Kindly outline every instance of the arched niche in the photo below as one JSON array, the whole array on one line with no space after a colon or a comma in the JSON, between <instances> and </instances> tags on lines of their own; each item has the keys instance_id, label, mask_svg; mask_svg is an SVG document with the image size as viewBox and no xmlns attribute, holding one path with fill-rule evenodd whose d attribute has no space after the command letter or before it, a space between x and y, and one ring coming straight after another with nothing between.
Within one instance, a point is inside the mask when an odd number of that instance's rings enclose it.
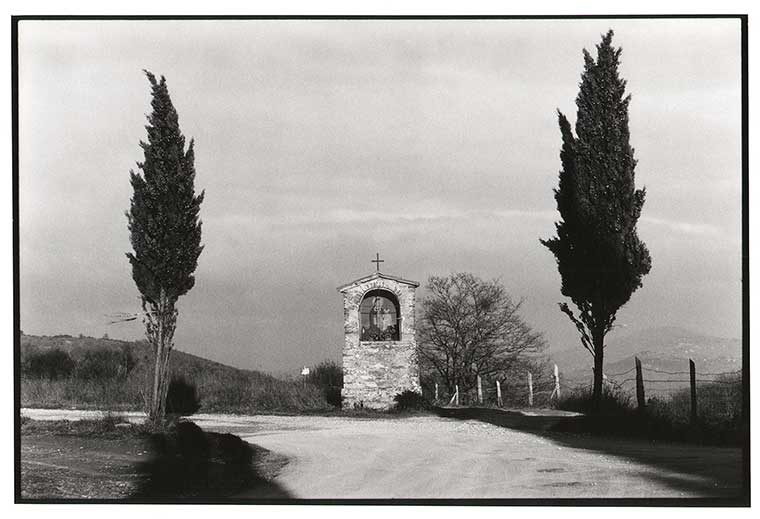
<instances>
[{"instance_id":1,"label":"arched niche","mask_svg":"<svg viewBox=\"0 0 760 519\"><path fill-rule=\"evenodd\" d=\"M399 301L395 294L389 290L373 289L365 294L359 307L360 341L370 341L375 342L400 340L401 316Z\"/></svg>"}]
</instances>

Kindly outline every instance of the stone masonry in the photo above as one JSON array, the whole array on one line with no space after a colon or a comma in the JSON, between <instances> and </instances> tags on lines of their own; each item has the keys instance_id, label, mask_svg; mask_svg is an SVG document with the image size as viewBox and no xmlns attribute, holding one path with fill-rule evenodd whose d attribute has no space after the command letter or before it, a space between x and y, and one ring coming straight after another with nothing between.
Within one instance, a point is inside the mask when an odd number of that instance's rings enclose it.
<instances>
[{"instance_id":1,"label":"stone masonry","mask_svg":"<svg viewBox=\"0 0 760 519\"><path fill-rule=\"evenodd\" d=\"M415 324L415 291L419 283L377 272L337 288L344 296L344 325L345 339L343 353L343 363L344 383L342 391L344 409L359 408L388 409L394 405L394 396L405 390L421 391L416 353ZM360 305L368 292L377 290L392 294L398 300L400 312L400 341L360 341Z\"/></svg>"}]
</instances>

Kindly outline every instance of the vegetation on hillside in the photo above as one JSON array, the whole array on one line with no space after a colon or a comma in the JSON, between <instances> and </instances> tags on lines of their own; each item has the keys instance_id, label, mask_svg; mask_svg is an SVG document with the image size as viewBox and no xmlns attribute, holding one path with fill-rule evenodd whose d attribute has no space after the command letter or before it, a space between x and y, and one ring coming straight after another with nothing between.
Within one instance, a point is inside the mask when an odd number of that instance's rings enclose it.
<instances>
[{"instance_id":1,"label":"vegetation on hillside","mask_svg":"<svg viewBox=\"0 0 760 519\"><path fill-rule=\"evenodd\" d=\"M66 336L42 337L21 335L21 407L66 407L126 410L145 410L147 396L146 389L152 381L153 356L150 346L144 341L134 342ZM261 372L238 369L175 350L170 371L172 379L182 379L193 386L200 404L199 412L227 412L238 413L327 411L339 406L339 388L336 395L334 383L342 380L342 372L335 363L323 363L314 370L316 376L306 380L282 380ZM46 368L54 362L68 366L64 374Z\"/></svg>"}]
</instances>

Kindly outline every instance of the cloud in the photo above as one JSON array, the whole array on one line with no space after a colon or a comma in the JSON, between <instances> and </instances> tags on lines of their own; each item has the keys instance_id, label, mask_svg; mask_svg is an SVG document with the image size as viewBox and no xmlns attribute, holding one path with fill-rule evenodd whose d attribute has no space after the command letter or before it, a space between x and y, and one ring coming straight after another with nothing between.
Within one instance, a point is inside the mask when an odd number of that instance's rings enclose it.
<instances>
[{"instance_id":1,"label":"cloud","mask_svg":"<svg viewBox=\"0 0 760 519\"><path fill-rule=\"evenodd\" d=\"M550 236L559 217L551 191L557 186L561 140L554 108L559 107L573 118L584 47L590 49L611 25L624 52L621 71L632 94L631 129L638 160L637 183L648 188L641 228L655 260L651 281L638 297L674 325L699 321L727 336L740 324L737 258L740 254L740 169L738 24L730 20L526 20L355 21L235 21L24 21L21 25L19 55L21 314L25 330L42 333L104 333L91 321L107 310L128 309L138 301L124 253L129 247L125 216L131 194L128 171L141 156L138 141L145 138L144 113L150 110L150 92L141 68L166 75L184 135L196 138L196 186L207 191L201 214L206 247L200 259L196 287L182 300L183 320L177 336L183 349L242 366L282 367L340 352L342 312L334 287L375 268L368 262L379 251L389 271L415 280L464 269L486 278L501 276L513 293L527 296L526 316L556 344L575 331L558 317L559 279L554 259L537 239ZM695 301L708 278L725 286L697 313L663 301L662 294ZM629 321L649 314L633 306ZM724 313L713 317L709 304Z\"/></svg>"},{"instance_id":2,"label":"cloud","mask_svg":"<svg viewBox=\"0 0 760 519\"><path fill-rule=\"evenodd\" d=\"M690 235L705 236L717 236L720 232L720 228L715 225L704 223L699 223L680 221L654 217L648 216L641 216L640 222L657 226L663 227L676 232Z\"/></svg>"}]
</instances>

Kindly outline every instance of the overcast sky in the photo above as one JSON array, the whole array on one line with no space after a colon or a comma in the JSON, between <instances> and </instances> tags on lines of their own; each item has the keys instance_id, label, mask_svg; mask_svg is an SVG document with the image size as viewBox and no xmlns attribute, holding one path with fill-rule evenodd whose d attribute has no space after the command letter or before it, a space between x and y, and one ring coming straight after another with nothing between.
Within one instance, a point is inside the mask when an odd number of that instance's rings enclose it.
<instances>
[{"instance_id":1,"label":"overcast sky","mask_svg":"<svg viewBox=\"0 0 760 519\"><path fill-rule=\"evenodd\" d=\"M633 97L630 107L631 142L637 157L636 182L648 190L638 232L650 249L654 264L642 287L617 315L623 331L669 324L723 337L741 337L741 109L739 20L261 21L21 21L19 30L20 198L20 325L27 334L81 334L131 339L144 336L140 322L108 325L108 313L138 311L139 297L124 253L130 250L125 215L130 199L129 171L139 159L151 94L141 68L165 75L184 135L196 139L196 187L207 191L201 211L205 249L200 258L195 288L180 300L176 348L241 367L278 371L341 356L343 302L335 287L372 272L375 252L380 252L385 272L424 282L429 276L467 270L485 278L499 277L515 299L525 298L523 316L558 350L578 345L577 332L555 304L563 300L554 258L538 241L553 235L557 215L552 190L558 181L560 137L555 110L559 108L573 120L584 46L591 51L607 28L615 29L614 44L623 47L621 72Z\"/></svg>"}]
</instances>

